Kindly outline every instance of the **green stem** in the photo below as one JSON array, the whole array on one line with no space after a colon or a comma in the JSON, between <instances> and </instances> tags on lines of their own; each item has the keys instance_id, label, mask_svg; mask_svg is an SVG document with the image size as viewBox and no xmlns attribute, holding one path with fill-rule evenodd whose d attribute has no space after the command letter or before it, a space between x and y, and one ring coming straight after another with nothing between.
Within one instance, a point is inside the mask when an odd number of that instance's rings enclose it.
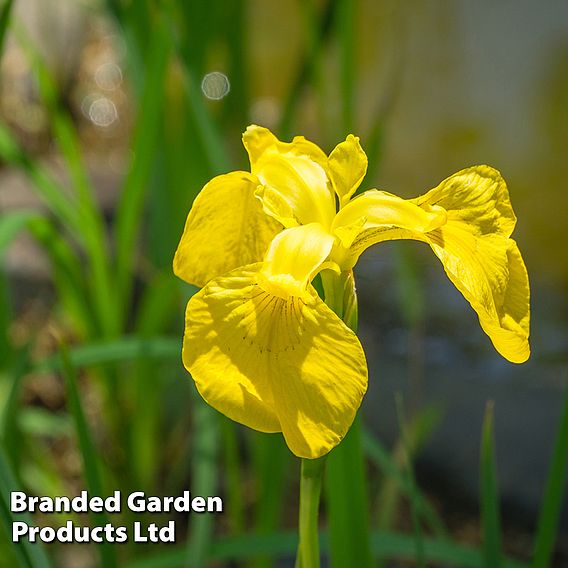
<instances>
[{"instance_id":1,"label":"green stem","mask_svg":"<svg viewBox=\"0 0 568 568\"><path fill-rule=\"evenodd\" d=\"M326 456L318 459L302 459L301 466L300 504L299 519L299 542L296 563L296 568L320 568L318 518L319 504Z\"/></svg>"}]
</instances>

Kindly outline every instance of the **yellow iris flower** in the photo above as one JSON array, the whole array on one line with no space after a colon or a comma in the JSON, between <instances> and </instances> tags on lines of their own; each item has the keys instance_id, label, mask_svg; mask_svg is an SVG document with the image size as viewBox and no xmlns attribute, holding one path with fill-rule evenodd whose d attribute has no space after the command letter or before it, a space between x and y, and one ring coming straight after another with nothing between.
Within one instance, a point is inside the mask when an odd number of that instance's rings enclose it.
<instances>
[{"instance_id":1,"label":"yellow iris flower","mask_svg":"<svg viewBox=\"0 0 568 568\"><path fill-rule=\"evenodd\" d=\"M301 458L315 458L325 454L341 441L352 423L367 387L367 367L364 352L355 333L321 300L310 282L321 270L349 273L365 249L378 242L396 239L413 239L427 243L442 263L448 276L477 313L481 326L502 356L516 364L529 358L529 287L526 269L515 241L509 238L516 222L505 183L498 171L488 166L475 166L456 173L419 198L407 200L373 188L352 199L367 170L367 158L356 137L350 135L327 156L318 146L299 136L290 143L281 142L267 129L251 125L242 137L251 162L251 172L237 171L216 177L207 183L194 202L174 259L174 271L180 278L203 288L188 301L182 359L206 402L235 421L264 432L282 432L291 451Z\"/></svg>"}]
</instances>

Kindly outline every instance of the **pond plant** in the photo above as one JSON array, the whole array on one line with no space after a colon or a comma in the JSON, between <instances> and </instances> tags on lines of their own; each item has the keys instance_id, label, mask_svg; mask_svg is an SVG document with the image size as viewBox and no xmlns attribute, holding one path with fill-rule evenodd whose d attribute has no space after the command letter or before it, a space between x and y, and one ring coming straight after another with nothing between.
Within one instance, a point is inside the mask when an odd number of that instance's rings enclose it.
<instances>
[{"instance_id":1,"label":"pond plant","mask_svg":"<svg viewBox=\"0 0 568 568\"><path fill-rule=\"evenodd\" d=\"M510 238L516 222L505 181L497 170L488 166L474 166L455 173L423 195L407 200L374 188L355 195L367 171L367 158L356 137L350 134L327 155L318 146L299 135L289 143L278 140L268 129L252 124L242 136L252 171L235 171L215 177L205 185L191 207L174 259L174 273L185 281L202 288L187 303L182 359L204 401L231 419L261 432L281 432L291 452L302 459L297 567L308 568L319 566L318 525L319 497L326 456L342 441L354 421L367 387L368 372L364 350L357 336L357 301L353 268L366 248L386 240L410 239L427 243L443 265L446 274L476 312L481 326L501 355L513 363L523 363L529 358L529 283L526 269L515 240ZM321 298L312 282L320 274L323 293Z\"/></svg>"}]
</instances>

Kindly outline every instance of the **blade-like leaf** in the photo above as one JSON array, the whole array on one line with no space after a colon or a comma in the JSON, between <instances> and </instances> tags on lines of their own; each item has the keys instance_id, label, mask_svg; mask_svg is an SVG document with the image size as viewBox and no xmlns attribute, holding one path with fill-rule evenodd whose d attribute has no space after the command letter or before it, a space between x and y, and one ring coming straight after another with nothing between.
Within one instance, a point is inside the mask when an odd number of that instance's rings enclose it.
<instances>
[{"instance_id":1,"label":"blade-like leaf","mask_svg":"<svg viewBox=\"0 0 568 568\"><path fill-rule=\"evenodd\" d=\"M0 219L0 260L1 260L6 249L19 232L26 228L32 219L38 219L42 217L38 212L26 210L18 210L10 213L4 213Z\"/></svg>"},{"instance_id":2,"label":"blade-like leaf","mask_svg":"<svg viewBox=\"0 0 568 568\"><path fill-rule=\"evenodd\" d=\"M68 228L80 230L81 225L77 215L76 206L74 202L54 179L51 173L39 162L30 158L20 146L6 125L0 121L0 158L8 163L21 169L34 185L37 194L59 220Z\"/></svg>"},{"instance_id":3,"label":"blade-like leaf","mask_svg":"<svg viewBox=\"0 0 568 568\"><path fill-rule=\"evenodd\" d=\"M356 566L360 568L370 567L372 563L369 539L369 518L367 481L365 472L359 420L356 419L342 442L329 454L325 473L326 500L330 538L330 565L334 568L341 568L347 566Z\"/></svg>"},{"instance_id":4,"label":"blade-like leaf","mask_svg":"<svg viewBox=\"0 0 568 568\"><path fill-rule=\"evenodd\" d=\"M140 358L161 359L179 359L181 351L181 338L158 337L150 338L131 337L127 336L116 340L98 343L85 344L74 348L69 351L69 355L72 365L78 368L111 363L132 361ZM42 360L37 363L34 370L38 372L61 370L61 360L57 355Z\"/></svg>"},{"instance_id":5,"label":"blade-like leaf","mask_svg":"<svg viewBox=\"0 0 568 568\"><path fill-rule=\"evenodd\" d=\"M564 502L564 496L568 475L568 387L565 391L563 408L548 477L544 496L540 512L534 550L533 568L547 568L553 555L561 509Z\"/></svg>"},{"instance_id":6,"label":"blade-like leaf","mask_svg":"<svg viewBox=\"0 0 568 568\"><path fill-rule=\"evenodd\" d=\"M254 534L216 540L211 549L210 560L217 562L247 560L263 556L270 556L274 558L293 556L298 544L297 535L293 532L280 532L267 535L258 535ZM483 553L478 549L442 540L425 537L424 542L424 556L430 564L438 563L458 568L489 568L484 562ZM413 536L388 532L372 533L371 542L374 556L379 557L406 560L413 560L415 556L415 542ZM126 568L177 568L182 564L185 552L181 549L164 551L129 563ZM503 568L527 568L526 564L510 559L504 559ZM321 531L321 547L323 551L329 550L330 535ZM357 566L351 564L345 566Z\"/></svg>"},{"instance_id":7,"label":"blade-like leaf","mask_svg":"<svg viewBox=\"0 0 568 568\"><path fill-rule=\"evenodd\" d=\"M399 425L400 433L405 455L405 473L410 492L409 493L410 499L412 523L415 542L416 554L416 560L418 568L425 568L425 561L424 544L421 524L418 512L418 496L411 457L411 452L408 438L406 422L402 397L398 392L396 399L397 416Z\"/></svg>"},{"instance_id":8,"label":"blade-like leaf","mask_svg":"<svg viewBox=\"0 0 568 568\"><path fill-rule=\"evenodd\" d=\"M5 40L7 31L10 21L14 0L5 0L0 10L0 57L3 53Z\"/></svg>"},{"instance_id":9,"label":"blade-like leaf","mask_svg":"<svg viewBox=\"0 0 568 568\"><path fill-rule=\"evenodd\" d=\"M92 440L89 428L84 413L76 383L77 377L66 347L62 345L60 353L62 369L66 382L69 408L72 415L79 446L83 462L84 474L90 496L103 496L102 484L99 472L99 465L97 461L97 452ZM117 565L114 548L104 539L99 548L102 566L112 568ZM91 514L94 523L98 526L105 526L109 521L106 513Z\"/></svg>"},{"instance_id":10,"label":"blade-like leaf","mask_svg":"<svg viewBox=\"0 0 568 568\"><path fill-rule=\"evenodd\" d=\"M163 103L165 74L171 51L171 38L164 22L159 18L156 22L155 29L152 34L150 57L147 66L137 123L132 144L133 148L133 157L126 177L117 209L115 226L118 290L118 295L123 306L129 304L133 280L132 275L134 266L136 238L141 224L145 196L151 170L154 164L155 145L158 135Z\"/></svg>"},{"instance_id":11,"label":"blade-like leaf","mask_svg":"<svg viewBox=\"0 0 568 568\"><path fill-rule=\"evenodd\" d=\"M8 371L4 376L0 375L0 380L5 379L9 380L8 389L4 403L0 399L0 442L2 443L9 458L13 460L16 454L19 441L17 428L17 424L19 404L19 399L22 381L30 366L30 359L29 359L31 344L28 344L18 350L14 350L12 364Z\"/></svg>"},{"instance_id":12,"label":"blade-like leaf","mask_svg":"<svg viewBox=\"0 0 568 568\"><path fill-rule=\"evenodd\" d=\"M218 473L217 450L219 438L219 417L213 409L200 400L194 400L195 405L194 416L194 444L192 456L193 460L192 475L192 490L199 495L215 495L217 490ZM213 529L214 515L195 515L190 518L189 535L185 556L185 565L189 568L199 568L203 567L210 553L213 539Z\"/></svg>"},{"instance_id":13,"label":"blade-like leaf","mask_svg":"<svg viewBox=\"0 0 568 568\"><path fill-rule=\"evenodd\" d=\"M393 481L401 492L408 497L410 496L411 488L407 478L403 474L397 461L395 456L385 448L382 445L371 433L363 430L363 446L366 456L382 473ZM434 508L428 501L426 497L417 488L415 497L418 514L427 526L429 526L436 536L443 537L447 535L447 531L442 520ZM422 424L421 428L425 428L431 431L432 424L429 420L426 424ZM437 421L440 415L436 412L436 417L431 419ZM421 418L426 417L425 413ZM424 419L419 421L424 423ZM411 448L414 453L415 448Z\"/></svg>"},{"instance_id":14,"label":"blade-like leaf","mask_svg":"<svg viewBox=\"0 0 568 568\"><path fill-rule=\"evenodd\" d=\"M25 513L18 513L17 517L11 512L10 501L10 496L11 492L21 490L18 486L2 447L0 445L0 518L4 526L7 535L12 535L12 524L17 521L21 521L31 526L34 524L29 514ZM12 543L13 547L22 567L31 568L49 568L50 563L43 547L40 542L31 543L25 537L17 543Z\"/></svg>"},{"instance_id":15,"label":"blade-like leaf","mask_svg":"<svg viewBox=\"0 0 568 568\"><path fill-rule=\"evenodd\" d=\"M258 434L254 432L249 436L253 446L255 463L256 481L258 487L254 521L256 532L260 534L268 534L273 532L277 529L284 502L281 496L285 493L285 483L291 460L289 451L280 435L274 435ZM266 568L271 565L269 557L258 558L253 568Z\"/></svg>"}]
</instances>

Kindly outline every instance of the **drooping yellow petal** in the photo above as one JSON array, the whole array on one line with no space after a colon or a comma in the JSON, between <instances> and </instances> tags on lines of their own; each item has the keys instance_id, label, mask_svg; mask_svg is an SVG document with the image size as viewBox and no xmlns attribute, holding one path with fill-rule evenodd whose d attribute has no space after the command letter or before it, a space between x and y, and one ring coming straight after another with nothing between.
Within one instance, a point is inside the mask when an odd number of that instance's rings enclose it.
<instances>
[{"instance_id":1,"label":"drooping yellow petal","mask_svg":"<svg viewBox=\"0 0 568 568\"><path fill-rule=\"evenodd\" d=\"M516 243L512 239L496 234L477 236L470 233L468 225L457 222L449 222L446 226L429 234L428 239L433 250L441 261L449 278L476 311L482 328L490 338L497 351L508 360L515 363L521 363L527 360L530 354L528 339L530 314L529 309L529 286L527 272Z\"/></svg>"},{"instance_id":2,"label":"drooping yellow petal","mask_svg":"<svg viewBox=\"0 0 568 568\"><path fill-rule=\"evenodd\" d=\"M263 344L259 331L268 324L273 311L264 292L255 284L256 271L237 269L227 275L212 280L189 300L186 311L183 347L183 361L186 368L191 374L202 397L213 407L230 418L254 429L265 432L281 432L280 422L275 412L267 360L265 353L267 346Z\"/></svg>"},{"instance_id":3,"label":"drooping yellow petal","mask_svg":"<svg viewBox=\"0 0 568 568\"><path fill-rule=\"evenodd\" d=\"M368 164L367 156L361 147L359 142L359 138L349 134L345 140L336 146L329 156L328 165L329 173L333 187L340 200L340 205L345 205L354 193L361 183L366 173Z\"/></svg>"},{"instance_id":4,"label":"drooping yellow petal","mask_svg":"<svg viewBox=\"0 0 568 568\"><path fill-rule=\"evenodd\" d=\"M292 452L303 458L316 458L328 452L341 441L352 422L366 389L367 371L364 353L356 336L318 297L312 287L307 298L291 296L286 299L271 295L258 285L257 281L262 263L238 269L211 282L190 300L186 314L186 328L183 354L184 364L193 376L199 391L209 404L234 420L261 431L282 431Z\"/></svg>"},{"instance_id":5,"label":"drooping yellow petal","mask_svg":"<svg viewBox=\"0 0 568 568\"><path fill-rule=\"evenodd\" d=\"M426 236L432 248L441 261L448 276L476 311L483 329L489 336L498 352L512 362L521 363L527 360L530 354L528 339L530 326L529 285L527 272L516 243L509 238L515 226L516 218L511 205L506 184L499 172L488 166L476 166L461 171L448 178L426 194L412 201L422 206L438 205L447 211L448 223Z\"/></svg>"},{"instance_id":6,"label":"drooping yellow petal","mask_svg":"<svg viewBox=\"0 0 568 568\"><path fill-rule=\"evenodd\" d=\"M248 127L243 136L243 142L250 158L252 172L259 180L263 187L258 189L257 194L262 201L266 212L287 227L317 222L328 228L335 213L335 198L326 172L327 158L320 148L302 137L295 137L291 143L280 142L267 128L252 125Z\"/></svg>"},{"instance_id":7,"label":"drooping yellow petal","mask_svg":"<svg viewBox=\"0 0 568 568\"><path fill-rule=\"evenodd\" d=\"M354 200L338 213L332 228L348 249L344 262L352 265L367 247L379 241L397 239L414 239L428 243L441 261L448 276L478 314L482 328L489 336L498 352L512 362L524 362L529 356L529 288L527 272L516 244L509 238L516 221L510 202L505 182L497 171L487 166L476 166L456 173L423 196L407 201L391 196L389 201L382 192L369 192Z\"/></svg>"},{"instance_id":8,"label":"drooping yellow petal","mask_svg":"<svg viewBox=\"0 0 568 568\"><path fill-rule=\"evenodd\" d=\"M282 227L278 222L264 213L261 203L254 194L259 182L250 173L237 171L213 178L201 191L195 200L187 218L184 230L174 258L174 273L183 280L201 287L211 279L237 267L262 260L270 242L274 236Z\"/></svg>"},{"instance_id":9,"label":"drooping yellow petal","mask_svg":"<svg viewBox=\"0 0 568 568\"><path fill-rule=\"evenodd\" d=\"M330 253L335 239L318 223L310 224L291 228L283 231L274 238L265 257L264 267L261 272L261 286L267 291L282 298L286 298L291 295L301 297L307 294L308 285Z\"/></svg>"},{"instance_id":10,"label":"drooping yellow petal","mask_svg":"<svg viewBox=\"0 0 568 568\"><path fill-rule=\"evenodd\" d=\"M296 336L302 340L293 351L280 359L278 379L273 382L273 392L276 409L286 441L293 453L304 458L317 458L328 452L341 441L352 424L367 387L367 369L365 355L357 337L329 307L313 291L314 305L305 304L300 300L292 299L288 303L296 320Z\"/></svg>"}]
</instances>

